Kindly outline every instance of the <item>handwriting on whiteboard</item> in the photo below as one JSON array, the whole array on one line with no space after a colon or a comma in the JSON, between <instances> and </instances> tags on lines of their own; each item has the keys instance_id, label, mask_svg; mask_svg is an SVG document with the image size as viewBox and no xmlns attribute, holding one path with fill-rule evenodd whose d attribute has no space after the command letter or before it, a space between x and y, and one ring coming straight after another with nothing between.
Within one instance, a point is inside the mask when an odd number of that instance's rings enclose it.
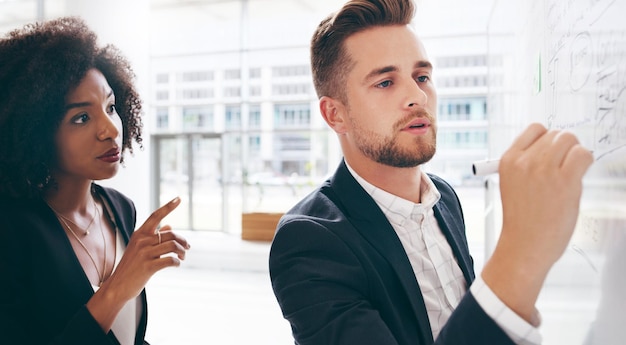
<instances>
[{"instance_id":1,"label":"handwriting on whiteboard","mask_svg":"<svg viewBox=\"0 0 626 345\"><path fill-rule=\"evenodd\" d=\"M548 35L546 45L547 60L546 71L546 122L550 128L568 129L578 133L588 148L592 149L598 161L609 155L619 154L624 155L626 147L626 30L616 30L614 26L615 20L623 21L615 17L616 13L626 13L625 1L610 0L578 1L574 0L560 1L548 1L546 12ZM580 11L582 5L584 10Z\"/></svg>"}]
</instances>

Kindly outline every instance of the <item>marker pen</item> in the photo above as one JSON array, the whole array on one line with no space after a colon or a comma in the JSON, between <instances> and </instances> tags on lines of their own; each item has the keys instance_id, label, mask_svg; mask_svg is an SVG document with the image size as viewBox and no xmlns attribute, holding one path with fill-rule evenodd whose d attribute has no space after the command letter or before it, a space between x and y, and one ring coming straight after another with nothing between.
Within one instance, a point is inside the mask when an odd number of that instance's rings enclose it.
<instances>
[{"instance_id":1,"label":"marker pen","mask_svg":"<svg viewBox=\"0 0 626 345\"><path fill-rule=\"evenodd\" d=\"M479 176L483 176L491 174L498 173L498 169L500 161L499 159L492 159L490 160L486 160L478 161L474 162L472 167L474 175Z\"/></svg>"}]
</instances>

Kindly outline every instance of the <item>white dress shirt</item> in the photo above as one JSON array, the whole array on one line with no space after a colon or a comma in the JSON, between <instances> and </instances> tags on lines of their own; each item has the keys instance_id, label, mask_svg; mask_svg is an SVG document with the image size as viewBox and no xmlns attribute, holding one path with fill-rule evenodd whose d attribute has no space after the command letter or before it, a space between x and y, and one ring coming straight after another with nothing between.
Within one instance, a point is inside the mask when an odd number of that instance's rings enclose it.
<instances>
[{"instance_id":1,"label":"white dress shirt","mask_svg":"<svg viewBox=\"0 0 626 345\"><path fill-rule=\"evenodd\" d=\"M421 172L421 203L416 203L396 196L372 185L361 177L346 163L348 169L353 176L378 205L396 232L408 257L424 299L433 335L435 339L462 298L467 291L467 283L447 241L435 217L433 208L442 196L426 173ZM532 326L511 310L496 296L478 275L470 290L481 307L505 332L516 344L525 345L541 344L541 336L536 328Z\"/></svg>"}]
</instances>

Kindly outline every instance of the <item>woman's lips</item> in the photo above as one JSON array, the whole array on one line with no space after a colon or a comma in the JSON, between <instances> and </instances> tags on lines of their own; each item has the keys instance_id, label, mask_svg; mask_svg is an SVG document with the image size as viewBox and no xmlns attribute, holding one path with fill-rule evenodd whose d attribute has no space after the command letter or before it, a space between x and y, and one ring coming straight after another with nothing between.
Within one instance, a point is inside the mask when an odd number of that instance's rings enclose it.
<instances>
[{"instance_id":1,"label":"woman's lips","mask_svg":"<svg viewBox=\"0 0 626 345\"><path fill-rule=\"evenodd\" d=\"M120 152L118 148L113 148L108 151L102 155L97 158L101 160L110 163L116 162L120 160Z\"/></svg>"}]
</instances>

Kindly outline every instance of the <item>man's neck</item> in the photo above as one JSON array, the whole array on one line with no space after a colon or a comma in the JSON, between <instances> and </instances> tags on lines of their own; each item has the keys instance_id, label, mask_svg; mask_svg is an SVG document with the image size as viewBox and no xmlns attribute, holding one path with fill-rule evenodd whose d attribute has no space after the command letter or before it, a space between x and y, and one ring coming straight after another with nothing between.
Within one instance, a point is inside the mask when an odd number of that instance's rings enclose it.
<instances>
[{"instance_id":1,"label":"man's neck","mask_svg":"<svg viewBox=\"0 0 626 345\"><path fill-rule=\"evenodd\" d=\"M421 203L421 173L420 166L407 168L401 168L385 165L372 161L365 161L361 160L353 161L346 159L346 162L354 172L371 184L387 192L395 195L401 198L417 203Z\"/></svg>"}]
</instances>

